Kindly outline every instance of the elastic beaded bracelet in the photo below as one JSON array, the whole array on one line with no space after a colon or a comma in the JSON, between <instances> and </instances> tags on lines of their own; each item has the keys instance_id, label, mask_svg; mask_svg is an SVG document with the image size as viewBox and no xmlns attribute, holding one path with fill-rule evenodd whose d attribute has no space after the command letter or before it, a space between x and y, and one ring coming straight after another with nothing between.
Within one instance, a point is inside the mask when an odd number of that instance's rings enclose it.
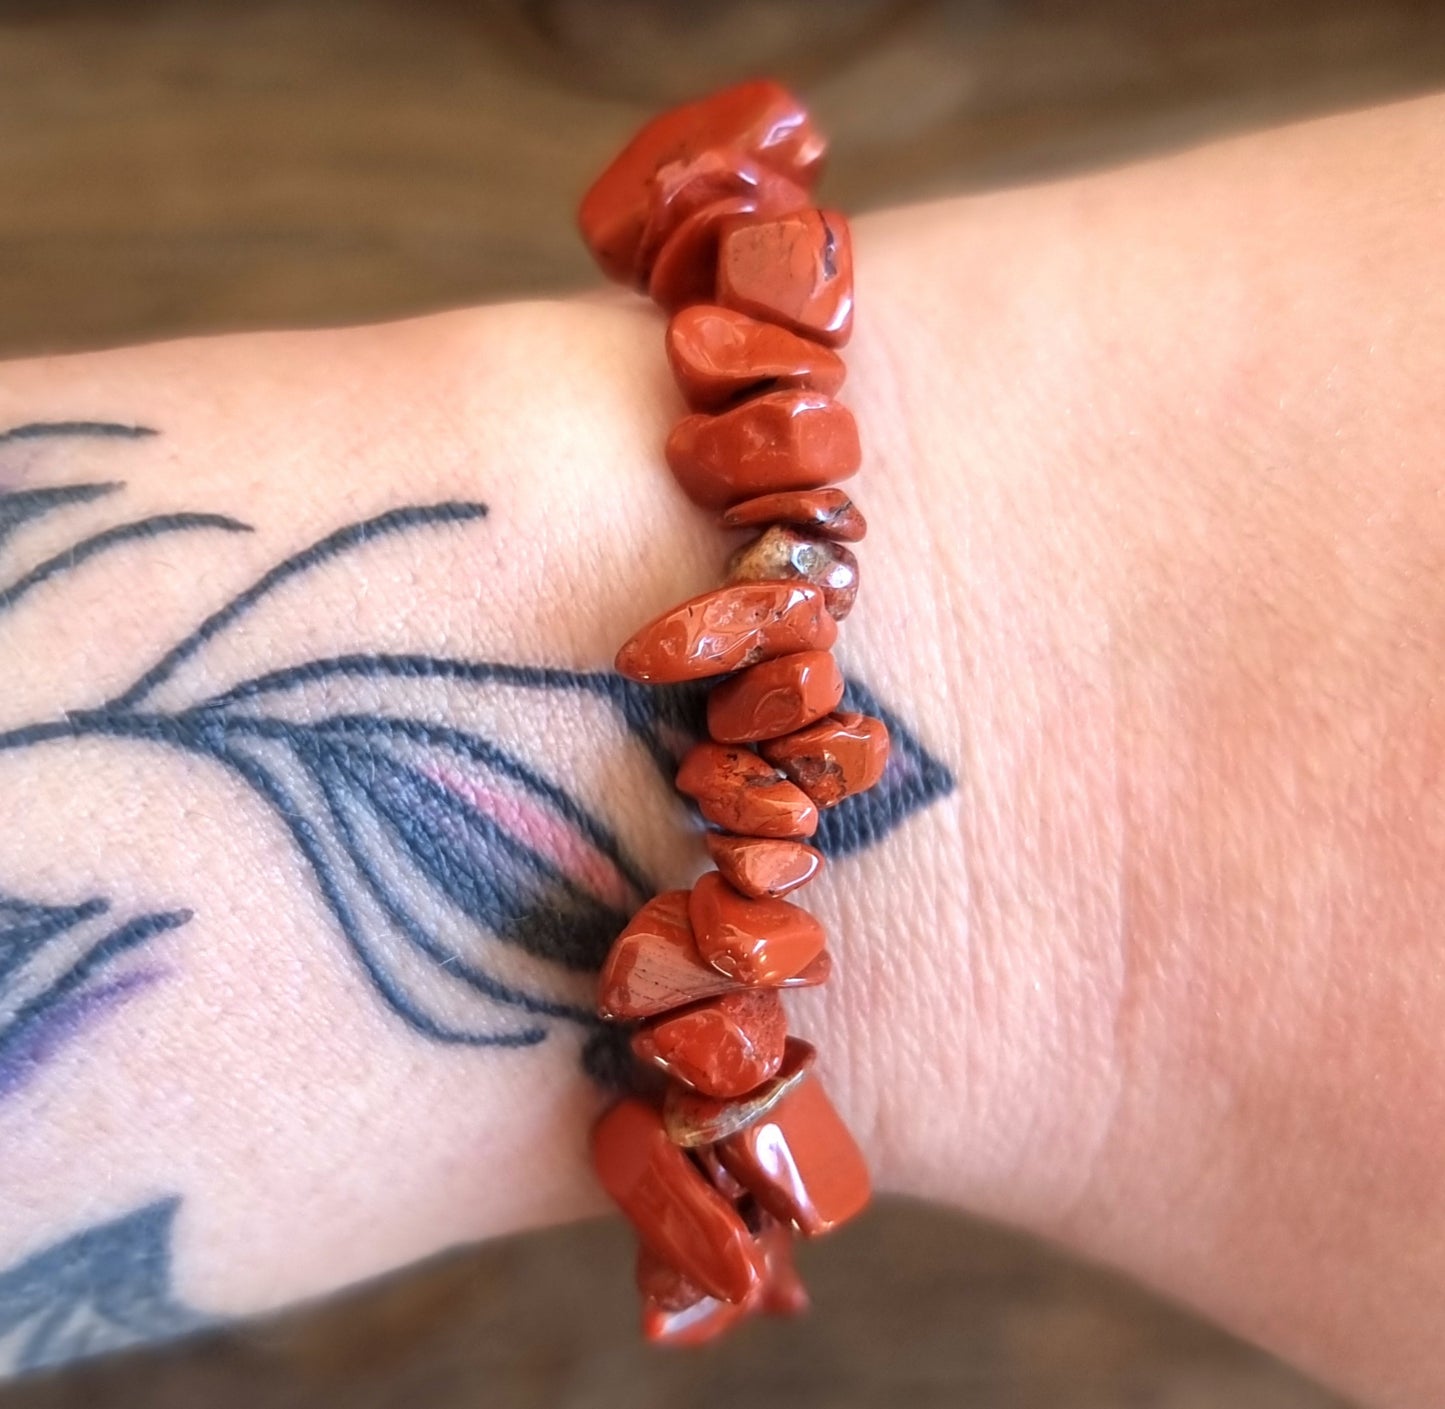
<instances>
[{"instance_id":1,"label":"elastic beaded bracelet","mask_svg":"<svg viewBox=\"0 0 1445 1409\"><path fill-rule=\"evenodd\" d=\"M728 528L763 530L730 559L726 584L661 614L622 645L615 664L630 679L660 685L719 678L706 706L709 735L683 758L676 781L712 828L704 836L715 867L687 891L666 892L645 903L617 940L601 973L598 1007L604 1019L632 1025L632 1053L661 1078L611 1107L592 1131L592 1157L602 1184L637 1230L644 1334L669 1344L702 1344L755 1311L793 1315L808 1305L792 1261L792 1238L827 1232L861 1211L871 1194L865 1162L815 1075L813 1048L787 1033L780 989L824 983L831 967L821 924L785 897L818 877L825 857L808 843L824 810L880 781L889 752L883 721L840 709L845 684L830 649L857 593L858 563L845 544L863 538L867 525L848 495L828 485L855 473L862 459L853 415L834 398L846 375L835 349L848 341L853 319L852 257L847 221L808 202L826 147L802 105L777 83L755 80L674 110L646 124L588 191L578 214L584 240L606 274L647 293L671 314L665 353L690 409L666 441L666 460L684 491Z\"/></svg>"}]
</instances>

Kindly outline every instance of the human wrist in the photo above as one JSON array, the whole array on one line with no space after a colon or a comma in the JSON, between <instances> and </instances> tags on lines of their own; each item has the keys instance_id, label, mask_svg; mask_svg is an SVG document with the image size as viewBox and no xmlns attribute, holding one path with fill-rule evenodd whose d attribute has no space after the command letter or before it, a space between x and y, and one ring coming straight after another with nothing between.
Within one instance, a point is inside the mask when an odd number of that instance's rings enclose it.
<instances>
[{"instance_id":1,"label":"human wrist","mask_svg":"<svg viewBox=\"0 0 1445 1409\"><path fill-rule=\"evenodd\" d=\"M177 1284L192 1303L222 1314L259 1309L469 1238L594 1208L583 1165L584 1129L598 1099L581 1063L589 1029L570 1015L479 1001L448 978L478 960L472 927L447 932L464 945L421 973L397 936L359 949L345 922L370 907L349 870L330 891L306 837L337 846L336 818L314 786L322 774L388 843L402 910L429 924L438 906L426 852L447 830L393 811L374 781L400 766L447 774L400 726L423 720L486 742L564 791L653 885L687 882L703 857L663 760L682 738L669 718L633 718L608 669L620 633L650 610L712 581L726 550L706 517L669 492L655 450L673 405L654 321L601 305L539 304L461 313L387 328L214 340L8 367L4 424L35 428L3 466L16 490L86 482L124 485L75 524L58 512L20 545L37 560L112 522L178 512L230 513L246 526L209 543L172 534L152 553L147 538L54 584L11 620L26 690L5 700L8 728L49 731L5 752L0 859L14 891L62 898L121 869L107 900L118 912L143 901L179 915L161 980L42 1068L1 1114L16 1185L36 1188L31 1222L0 1225L4 1251L20 1256L91 1209L99 1220L179 1197ZM596 951L564 952L559 966L514 944L481 953L482 967L547 1003L589 1008ZM348 542L262 592L244 613L195 638L200 625L339 534ZM546 1033L536 1048L472 1050L436 1032ZM355 771L335 752L346 731L386 719ZM331 1166L345 1168L346 1207L304 1210ZM87 1185L81 1144L115 1171L105 1199ZM128 1115L100 1140L88 1127L98 1100ZM62 837L85 832L86 875L73 875ZM348 1232L360 1218L373 1232L362 1246ZM590 886L607 880L578 850ZM111 1056L101 1081L91 1051ZM884 811L872 831L903 820Z\"/></svg>"}]
</instances>

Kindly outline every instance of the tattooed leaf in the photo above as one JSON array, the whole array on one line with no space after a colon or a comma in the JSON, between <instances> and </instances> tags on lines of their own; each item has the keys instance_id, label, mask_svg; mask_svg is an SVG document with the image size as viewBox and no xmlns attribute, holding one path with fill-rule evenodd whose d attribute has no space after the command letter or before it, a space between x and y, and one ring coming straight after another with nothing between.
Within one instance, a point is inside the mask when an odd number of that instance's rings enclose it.
<instances>
[{"instance_id":1,"label":"tattooed leaf","mask_svg":"<svg viewBox=\"0 0 1445 1409\"><path fill-rule=\"evenodd\" d=\"M369 727L346 733L334 722L317 731L318 748L308 760L337 814L363 806L382 824L381 833L405 853L417 870L471 920L539 957L589 972L599 967L613 938L641 897L619 864L586 834L584 819L564 812L561 793L550 793L536 776L494 749L480 750L473 741L466 754L429 739L430 752L410 760L373 747L377 731Z\"/></svg>"},{"instance_id":2,"label":"tattooed leaf","mask_svg":"<svg viewBox=\"0 0 1445 1409\"><path fill-rule=\"evenodd\" d=\"M440 1040L481 1045L523 1045L542 1040L547 1026L536 1020L563 1018L591 1025L590 975L649 887L608 831L559 788L495 745L473 734L438 724L374 715L335 715L307 725L248 714L211 718L188 741L245 777L284 822L315 876L322 896L380 993L411 1025Z\"/></svg>"},{"instance_id":3,"label":"tattooed leaf","mask_svg":"<svg viewBox=\"0 0 1445 1409\"><path fill-rule=\"evenodd\" d=\"M189 911L154 912L116 923L105 900L94 899L70 906L48 905L0 895L0 1100L19 1089L76 1034L157 980L163 971L143 950L154 936L184 924L191 916Z\"/></svg>"},{"instance_id":4,"label":"tattooed leaf","mask_svg":"<svg viewBox=\"0 0 1445 1409\"><path fill-rule=\"evenodd\" d=\"M167 1198L48 1247L0 1275L0 1363L11 1364L20 1372L40 1370L76 1359L204 1328L209 1320L176 1300L170 1284L172 1227L179 1200Z\"/></svg>"}]
</instances>

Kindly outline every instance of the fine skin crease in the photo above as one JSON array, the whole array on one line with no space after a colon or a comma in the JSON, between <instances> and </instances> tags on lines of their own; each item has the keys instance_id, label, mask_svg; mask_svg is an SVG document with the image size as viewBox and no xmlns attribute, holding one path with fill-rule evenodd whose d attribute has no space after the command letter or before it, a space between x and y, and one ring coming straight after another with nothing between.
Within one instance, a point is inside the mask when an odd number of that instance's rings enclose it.
<instances>
[{"instance_id":1,"label":"fine skin crease","mask_svg":"<svg viewBox=\"0 0 1445 1409\"><path fill-rule=\"evenodd\" d=\"M1373 1403L1429 1406L1445 1395L1445 1039L1445 811L1439 790L1445 660L1445 286L1438 271L1445 184L1445 101L1432 99L1242 139L1111 174L866 219L856 224L859 316L844 393L865 435L863 589L839 643L843 665L896 705L960 785L805 895L833 936L834 983L787 1000L882 1187L1023 1225L1140 1277ZM228 646L218 680L269 668L278 638L300 655L328 654L360 632L379 647L599 667L636 621L712 584L731 544L670 485L659 448L678 413L655 313L605 296L578 304L514 306L353 332L237 337L0 368L0 425L87 417L163 427L153 443L66 449L63 480L125 478L138 511L235 514L257 528L224 544L167 538L163 552L81 579L65 614L18 614L5 626L0 700L7 722L60 695L97 703L258 571L337 526L401 504L476 497L490 506L485 529L381 548ZM183 1306L226 1317L313 1294L453 1243L599 1210L583 1151L597 1102L568 1039L513 1052L436 1047L391 1020L334 943L295 856L251 801L182 758L149 763L142 794L131 754L71 745L0 760L0 870L18 889L73 885L76 836L138 904L194 906L167 957L185 975L94 1029L21 1098L0 1110L0 1268L81 1229L177 1198L173 1279ZM571 770L659 880L685 884L700 858L645 772L566 712L513 720L516 747Z\"/></svg>"}]
</instances>

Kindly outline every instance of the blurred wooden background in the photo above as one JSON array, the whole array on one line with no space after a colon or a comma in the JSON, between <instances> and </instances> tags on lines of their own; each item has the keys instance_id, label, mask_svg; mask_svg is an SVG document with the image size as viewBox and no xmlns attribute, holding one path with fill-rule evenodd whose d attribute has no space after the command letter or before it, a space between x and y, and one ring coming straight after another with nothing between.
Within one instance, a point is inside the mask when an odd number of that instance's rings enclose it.
<instances>
[{"instance_id":1,"label":"blurred wooden background","mask_svg":"<svg viewBox=\"0 0 1445 1409\"><path fill-rule=\"evenodd\" d=\"M1199 134L1426 88L1445 82L1445 4L1432 0L642 0L0 0L0 355L229 327L356 320L586 283L593 277L570 225L575 196L642 114L668 99L750 71L774 71L803 85L835 140L829 195L855 210L912 196L1021 179L1187 141Z\"/></svg>"},{"instance_id":2,"label":"blurred wooden background","mask_svg":"<svg viewBox=\"0 0 1445 1409\"><path fill-rule=\"evenodd\" d=\"M1024 180L1191 141L1221 131L1445 86L1445 3L1426 0L419 0L0 0L0 356L239 327L342 322L584 285L592 278L570 228L571 207L586 178L645 111L673 97L749 71L774 71L806 89L836 141L829 195L854 209L940 192ZM592 1225L460 1253L337 1302L191 1345L0 1390L0 1409L245 1409L615 1405L837 1409L871 1405L1044 1409L1319 1409L1339 1403L1272 1362L1130 1288L1011 1235L912 1207L889 1206L806 1258L820 1310L803 1326L765 1326L696 1358L648 1354L631 1343L630 1257L618 1227Z\"/></svg>"}]
</instances>

